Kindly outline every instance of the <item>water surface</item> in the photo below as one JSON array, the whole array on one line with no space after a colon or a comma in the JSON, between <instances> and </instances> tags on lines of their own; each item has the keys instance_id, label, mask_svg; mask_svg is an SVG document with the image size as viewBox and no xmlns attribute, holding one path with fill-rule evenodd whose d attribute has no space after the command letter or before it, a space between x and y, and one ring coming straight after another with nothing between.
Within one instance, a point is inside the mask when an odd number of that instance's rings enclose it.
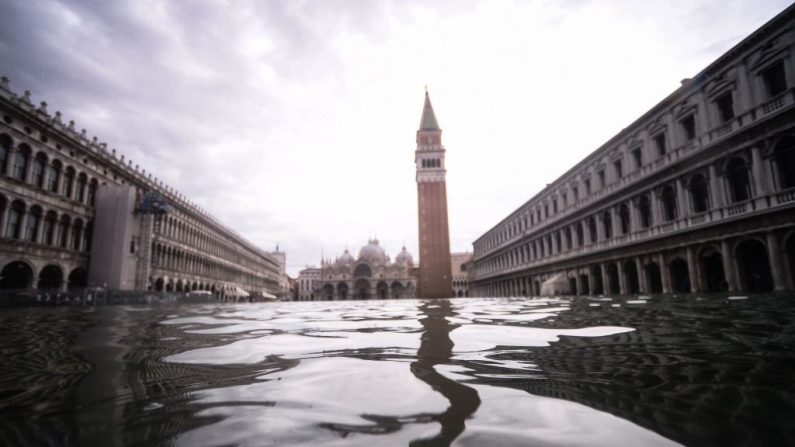
<instances>
[{"instance_id":1,"label":"water surface","mask_svg":"<svg viewBox=\"0 0 795 447\"><path fill-rule=\"evenodd\" d=\"M0 444L17 445L459 445L463 446L496 445L795 445L795 296L594 297L593 298L406 300L175 306L128 306L3 309L0 315Z\"/></svg>"}]
</instances>

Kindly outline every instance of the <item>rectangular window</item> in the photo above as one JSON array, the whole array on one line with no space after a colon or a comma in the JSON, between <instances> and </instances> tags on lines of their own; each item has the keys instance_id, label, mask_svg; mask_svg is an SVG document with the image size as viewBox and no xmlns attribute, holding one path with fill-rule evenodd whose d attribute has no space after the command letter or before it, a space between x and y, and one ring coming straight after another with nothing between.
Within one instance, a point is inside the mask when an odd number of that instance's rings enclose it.
<instances>
[{"instance_id":1,"label":"rectangular window","mask_svg":"<svg viewBox=\"0 0 795 447\"><path fill-rule=\"evenodd\" d=\"M575 204L578 199L578 188L576 187L575 186L572 190L573 202L574 200Z\"/></svg>"},{"instance_id":2,"label":"rectangular window","mask_svg":"<svg viewBox=\"0 0 795 447\"><path fill-rule=\"evenodd\" d=\"M605 174L604 170L600 170L597 174L599 181L599 187L602 188L605 186Z\"/></svg>"},{"instance_id":3,"label":"rectangular window","mask_svg":"<svg viewBox=\"0 0 795 447\"><path fill-rule=\"evenodd\" d=\"M631 151L631 153L635 164L635 168L639 168L641 167L643 162L642 160L642 156L641 149L637 148Z\"/></svg>"},{"instance_id":4,"label":"rectangular window","mask_svg":"<svg viewBox=\"0 0 795 447\"><path fill-rule=\"evenodd\" d=\"M658 155L663 156L666 152L666 148L665 135L664 133L660 133L654 137L654 143L658 153Z\"/></svg>"},{"instance_id":5,"label":"rectangular window","mask_svg":"<svg viewBox=\"0 0 795 447\"><path fill-rule=\"evenodd\" d=\"M715 102L717 108L720 121L724 123L732 119L735 115L733 103L733 96L731 91L725 93L716 99Z\"/></svg>"},{"instance_id":6,"label":"rectangular window","mask_svg":"<svg viewBox=\"0 0 795 447\"><path fill-rule=\"evenodd\" d=\"M558 211L558 203L557 199L554 199L553 202L553 213L555 213L555 215Z\"/></svg>"},{"instance_id":7,"label":"rectangular window","mask_svg":"<svg viewBox=\"0 0 795 447\"><path fill-rule=\"evenodd\" d=\"M622 162L621 160L616 160L613 164L616 175L616 179L619 180L623 177Z\"/></svg>"},{"instance_id":8,"label":"rectangular window","mask_svg":"<svg viewBox=\"0 0 795 447\"><path fill-rule=\"evenodd\" d=\"M690 115L680 121L681 126L685 137L687 141L693 140L695 138L696 134L695 120L694 115Z\"/></svg>"},{"instance_id":9,"label":"rectangular window","mask_svg":"<svg viewBox=\"0 0 795 447\"><path fill-rule=\"evenodd\" d=\"M585 187L586 195L590 196L591 194L591 186L590 179L586 179L584 182Z\"/></svg>"},{"instance_id":10,"label":"rectangular window","mask_svg":"<svg viewBox=\"0 0 795 447\"><path fill-rule=\"evenodd\" d=\"M779 61L762 72L762 76L768 96L773 97L783 93L787 88L786 78L783 63Z\"/></svg>"},{"instance_id":11,"label":"rectangular window","mask_svg":"<svg viewBox=\"0 0 795 447\"><path fill-rule=\"evenodd\" d=\"M562 196L563 206L564 208L567 207L568 203L568 197L566 193L563 193Z\"/></svg>"}]
</instances>

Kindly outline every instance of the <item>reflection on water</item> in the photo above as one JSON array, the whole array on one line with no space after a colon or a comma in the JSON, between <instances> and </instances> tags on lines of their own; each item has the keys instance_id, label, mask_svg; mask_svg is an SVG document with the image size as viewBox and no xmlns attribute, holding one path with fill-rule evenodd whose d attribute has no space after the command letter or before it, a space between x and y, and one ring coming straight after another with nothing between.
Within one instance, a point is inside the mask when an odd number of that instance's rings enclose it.
<instances>
[{"instance_id":1,"label":"reflection on water","mask_svg":"<svg viewBox=\"0 0 795 447\"><path fill-rule=\"evenodd\" d=\"M795 299L782 296L751 296L746 299L673 297L521 299L477 299L291 303L227 306L64 308L5 309L0 316L0 445L521 445L790 445L795 444L795 383Z\"/></svg>"}]
</instances>

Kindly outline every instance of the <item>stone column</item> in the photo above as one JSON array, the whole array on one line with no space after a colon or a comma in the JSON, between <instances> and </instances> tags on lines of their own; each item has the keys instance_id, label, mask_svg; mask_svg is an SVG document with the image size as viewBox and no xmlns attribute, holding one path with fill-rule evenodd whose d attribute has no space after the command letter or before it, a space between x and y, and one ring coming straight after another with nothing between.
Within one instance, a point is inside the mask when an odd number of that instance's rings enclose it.
<instances>
[{"instance_id":1,"label":"stone column","mask_svg":"<svg viewBox=\"0 0 795 447\"><path fill-rule=\"evenodd\" d=\"M676 182L677 198L678 219L687 218L690 214L690 206L687 197L685 183L684 178L679 177Z\"/></svg>"},{"instance_id":2,"label":"stone column","mask_svg":"<svg viewBox=\"0 0 795 447\"><path fill-rule=\"evenodd\" d=\"M603 286L603 294L607 295L612 293L614 292L610 290L610 284L609 277L607 269L607 264L604 263L600 266Z\"/></svg>"},{"instance_id":3,"label":"stone column","mask_svg":"<svg viewBox=\"0 0 795 447\"><path fill-rule=\"evenodd\" d=\"M584 292L584 286L583 282L582 277L579 271L575 271L575 277L577 285L577 295L582 295Z\"/></svg>"},{"instance_id":4,"label":"stone column","mask_svg":"<svg viewBox=\"0 0 795 447\"><path fill-rule=\"evenodd\" d=\"M579 243L577 235L576 226L577 225L572 225L568 228L570 228L571 234L571 240L572 244L571 248L574 249L578 249L579 247Z\"/></svg>"},{"instance_id":5,"label":"stone column","mask_svg":"<svg viewBox=\"0 0 795 447\"><path fill-rule=\"evenodd\" d=\"M712 198L713 202L713 209L717 209L723 207L725 203L724 201L723 192L720 186L720 182L714 165L710 165L708 169L710 186L710 194Z\"/></svg>"},{"instance_id":6,"label":"stone column","mask_svg":"<svg viewBox=\"0 0 795 447\"><path fill-rule=\"evenodd\" d=\"M650 200L652 215L652 223L651 227L655 227L660 226L663 222L661 210L661 202L658 195L657 191L651 191L650 196L651 202Z\"/></svg>"},{"instance_id":7,"label":"stone column","mask_svg":"<svg viewBox=\"0 0 795 447\"><path fill-rule=\"evenodd\" d=\"M629 294L626 279L626 275L624 269L624 265L623 261L616 261L619 279L619 294L624 295Z\"/></svg>"},{"instance_id":8,"label":"stone column","mask_svg":"<svg viewBox=\"0 0 795 447\"><path fill-rule=\"evenodd\" d=\"M609 210L612 226L612 231L613 237L617 237L622 235L621 230L621 226L620 217L619 217L615 207L611 207Z\"/></svg>"},{"instance_id":9,"label":"stone column","mask_svg":"<svg viewBox=\"0 0 795 447\"><path fill-rule=\"evenodd\" d=\"M20 218L19 225L19 239L21 240L25 240L26 236L26 229L29 212L29 210L25 210L22 214Z\"/></svg>"},{"instance_id":10,"label":"stone column","mask_svg":"<svg viewBox=\"0 0 795 447\"><path fill-rule=\"evenodd\" d=\"M595 293L594 288L595 290L595 277L592 270L591 266L587 266L587 271L589 290L589 295L594 295Z\"/></svg>"},{"instance_id":11,"label":"stone column","mask_svg":"<svg viewBox=\"0 0 795 447\"><path fill-rule=\"evenodd\" d=\"M34 242L43 244L44 242L42 238L44 223L44 221L46 217L46 213L42 211L42 215L39 218L38 227L37 225Z\"/></svg>"},{"instance_id":12,"label":"stone column","mask_svg":"<svg viewBox=\"0 0 795 447\"><path fill-rule=\"evenodd\" d=\"M13 177L13 170L14 160L18 153L18 150L14 148L9 148L7 158L4 174L8 177Z\"/></svg>"},{"instance_id":13,"label":"stone column","mask_svg":"<svg viewBox=\"0 0 795 447\"><path fill-rule=\"evenodd\" d=\"M753 182L755 189L754 197L762 197L769 193L768 182L769 175L764 168L764 163L762 159L759 146L754 146L751 148L752 160L752 170Z\"/></svg>"},{"instance_id":14,"label":"stone column","mask_svg":"<svg viewBox=\"0 0 795 447\"><path fill-rule=\"evenodd\" d=\"M725 276L728 284L728 291L733 292L738 291L740 288L737 281L735 257L731 251L728 240L723 240L721 243L721 247L724 271Z\"/></svg>"},{"instance_id":15,"label":"stone column","mask_svg":"<svg viewBox=\"0 0 795 447\"><path fill-rule=\"evenodd\" d=\"M639 282L639 291L641 294L645 294L649 293L649 289L647 283L647 279L643 261L642 258L636 258L635 262L636 262L638 278Z\"/></svg>"},{"instance_id":16,"label":"stone column","mask_svg":"<svg viewBox=\"0 0 795 447\"><path fill-rule=\"evenodd\" d=\"M597 241L593 241L595 242L604 241L606 237L606 235L604 229L604 223L603 218L601 213L599 213L596 218L597 234Z\"/></svg>"},{"instance_id":17,"label":"stone column","mask_svg":"<svg viewBox=\"0 0 795 447\"><path fill-rule=\"evenodd\" d=\"M660 268L661 279L663 292L667 294L672 292L670 273L670 270L667 264L665 255L661 253L658 256L658 261Z\"/></svg>"},{"instance_id":18,"label":"stone column","mask_svg":"<svg viewBox=\"0 0 795 447\"><path fill-rule=\"evenodd\" d=\"M787 290L786 281L781 261L781 253L780 251L778 235L771 231L766 234L768 248L769 262L775 291Z\"/></svg>"},{"instance_id":19,"label":"stone column","mask_svg":"<svg viewBox=\"0 0 795 447\"><path fill-rule=\"evenodd\" d=\"M25 183L30 183L32 179L32 167L35 161L35 159L33 151L31 149L31 151L28 158L28 162L25 167L24 180Z\"/></svg>"},{"instance_id":20,"label":"stone column","mask_svg":"<svg viewBox=\"0 0 795 447\"><path fill-rule=\"evenodd\" d=\"M637 205L634 200L630 200L629 207L628 205L630 217L630 227L629 232L630 234L637 231L639 228L639 211Z\"/></svg>"},{"instance_id":21,"label":"stone column","mask_svg":"<svg viewBox=\"0 0 795 447\"><path fill-rule=\"evenodd\" d=\"M692 246L687 246L687 255L688 271L692 293L701 292L703 289L703 282L701 276L701 271L698 265L695 253L695 248Z\"/></svg>"}]
</instances>

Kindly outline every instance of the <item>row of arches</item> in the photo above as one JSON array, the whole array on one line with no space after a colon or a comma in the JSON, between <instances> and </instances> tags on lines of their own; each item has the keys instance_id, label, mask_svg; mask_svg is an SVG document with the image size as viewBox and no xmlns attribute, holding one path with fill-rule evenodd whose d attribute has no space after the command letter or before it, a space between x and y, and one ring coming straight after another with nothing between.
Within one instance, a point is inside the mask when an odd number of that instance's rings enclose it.
<instances>
[{"instance_id":1,"label":"row of arches","mask_svg":"<svg viewBox=\"0 0 795 447\"><path fill-rule=\"evenodd\" d=\"M684 216L685 212L695 214L702 213L726 204L739 203L766 193L764 189L768 187L779 190L795 188L795 136L786 135L778 139L763 155L760 147L753 147L750 151L740 152L724 159L712 166L704 168L668 185L657 188L656 195L649 193L640 196L636 199L639 213L639 225L644 228ZM552 215L548 212L549 208L546 204L538 204L532 209L518 216L498 229L493 230L486 239L475 243L476 254L498 247L534 227L543 223L541 210L544 209L546 218L553 217L558 213L557 199L554 199ZM658 220L653 218L657 213L653 206L660 206ZM568 204L565 200L560 210L565 211ZM689 193L680 195L679 191Z\"/></svg>"},{"instance_id":2,"label":"row of arches","mask_svg":"<svg viewBox=\"0 0 795 447\"><path fill-rule=\"evenodd\" d=\"M27 143L20 143L15 148L13 138L7 134L0 134L0 174L48 192L61 195L67 198L88 206L94 206L97 188L99 184L98 180L85 172L81 172L55 157L51 157L44 151L35 152Z\"/></svg>"},{"instance_id":3,"label":"row of arches","mask_svg":"<svg viewBox=\"0 0 795 447\"><path fill-rule=\"evenodd\" d=\"M41 291L59 291L81 289L87 287L87 270L83 267L76 267L68 270L57 264L46 264L39 272L35 271L33 264L25 260L15 260L5 264L0 271L0 289L6 291L14 290L37 289Z\"/></svg>"},{"instance_id":4,"label":"row of arches","mask_svg":"<svg viewBox=\"0 0 795 447\"><path fill-rule=\"evenodd\" d=\"M74 217L64 213L60 214L53 210L46 210L41 206L36 204L28 206L22 199L9 200L5 195L0 194L0 235L5 238L20 240L55 247L79 251L90 251L92 231L92 222L85 222L81 217Z\"/></svg>"},{"instance_id":5,"label":"row of arches","mask_svg":"<svg viewBox=\"0 0 795 447\"><path fill-rule=\"evenodd\" d=\"M763 292L793 288L795 277L795 232L790 232L780 245L778 233L769 233L689 247L685 250L669 253L661 253L613 260L566 271L499 281L477 286L481 296L499 296L540 295L543 281L559 273L565 274L569 284L569 293L579 295L665 293L724 292L730 291Z\"/></svg>"},{"instance_id":6,"label":"row of arches","mask_svg":"<svg viewBox=\"0 0 795 447\"><path fill-rule=\"evenodd\" d=\"M359 278L351 283L347 282L340 282L336 284L326 283L320 288L321 292L320 297L325 300L355 300L378 299L391 299L412 298L414 295L414 287L412 283L405 284L400 281L392 281L390 285L385 281L379 281L374 283L363 278Z\"/></svg>"},{"instance_id":7,"label":"row of arches","mask_svg":"<svg viewBox=\"0 0 795 447\"><path fill-rule=\"evenodd\" d=\"M481 275L496 272L541 260L551 255L565 254L570 251L672 222L682 217L704 213L718 207L723 203L731 204L744 202L751 199L753 192L750 161L743 155L731 156L721 164L725 189L720 189L713 168L700 169L672 182L657 187L652 191L645 191L628 200L600 211L498 255L476 263L476 272ZM795 188L795 138L781 139L772 154L772 159L776 161L778 185L782 189ZM688 225L687 221L683 221L683 225Z\"/></svg>"},{"instance_id":8,"label":"row of arches","mask_svg":"<svg viewBox=\"0 0 795 447\"><path fill-rule=\"evenodd\" d=\"M208 254L224 259L236 264L252 269L262 269L262 262L267 262L255 254L241 250L239 246L233 246L220 237L216 237L213 232L203 225L190 222L175 212L157 219L155 226L155 233L186 245Z\"/></svg>"},{"instance_id":9,"label":"row of arches","mask_svg":"<svg viewBox=\"0 0 795 447\"><path fill-rule=\"evenodd\" d=\"M236 265L235 266L212 259L202 254L187 251L180 248L155 242L152 245L152 264L154 268L173 271L204 278L210 278L221 281L252 284L260 288L265 288L268 284L267 278L255 272L259 270L245 270Z\"/></svg>"}]
</instances>

